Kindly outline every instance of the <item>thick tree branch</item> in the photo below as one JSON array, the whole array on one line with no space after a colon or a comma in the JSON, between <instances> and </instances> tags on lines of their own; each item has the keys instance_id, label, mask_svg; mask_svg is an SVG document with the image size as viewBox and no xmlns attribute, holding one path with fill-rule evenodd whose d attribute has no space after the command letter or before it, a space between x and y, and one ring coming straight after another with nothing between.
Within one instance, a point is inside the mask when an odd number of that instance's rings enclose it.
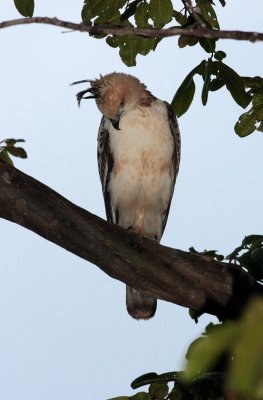
<instances>
[{"instance_id":1,"label":"thick tree branch","mask_svg":"<svg viewBox=\"0 0 263 400\"><path fill-rule=\"evenodd\" d=\"M252 295L258 294L263 295L263 287L241 268L230 264L221 263L204 256L181 251L162 246L150 240L141 238L115 225L111 224L73 204L43 184L13 167L0 160L0 217L16 223L36 233L50 241L95 264L111 277L143 290L158 298L203 312L207 312L221 318L238 316L244 306Z\"/></svg>"},{"instance_id":2,"label":"thick tree branch","mask_svg":"<svg viewBox=\"0 0 263 400\"><path fill-rule=\"evenodd\" d=\"M30 18L23 18L0 22L0 29L7 28L12 26L24 24L39 23L53 25L76 31L87 32L91 35L102 35L100 34L121 36L128 35L138 35L146 37L155 37L162 38L181 35L188 36L193 36L210 39L225 39L242 40L254 42L259 41L263 41L263 33L253 32L221 30L217 31L206 28L187 28L173 27L165 29L141 28L102 25L90 26L81 23L79 24L61 20L56 18L42 17L34 17Z\"/></svg>"}]
</instances>

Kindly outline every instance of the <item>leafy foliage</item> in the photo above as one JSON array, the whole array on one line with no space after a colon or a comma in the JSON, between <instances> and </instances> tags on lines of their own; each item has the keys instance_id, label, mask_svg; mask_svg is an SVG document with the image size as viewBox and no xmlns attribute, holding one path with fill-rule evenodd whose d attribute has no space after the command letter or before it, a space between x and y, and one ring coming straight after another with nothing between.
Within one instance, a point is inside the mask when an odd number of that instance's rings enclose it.
<instances>
[{"instance_id":1,"label":"leafy foliage","mask_svg":"<svg viewBox=\"0 0 263 400\"><path fill-rule=\"evenodd\" d=\"M241 266L245 268L255 279L259 281L263 281L263 235L250 235L245 237L240 246L239 246L230 254L225 258L231 262L237 263Z\"/></svg>"},{"instance_id":2,"label":"leafy foliage","mask_svg":"<svg viewBox=\"0 0 263 400\"><path fill-rule=\"evenodd\" d=\"M192 14L185 4L184 12L173 9L173 4L171 0L133 0L135 1L117 0L112 1L106 0L85 0L82 12L82 18L83 22L90 26L99 24L106 25L116 25L122 27L127 26L141 28L161 28L165 27L174 19L179 23L182 28L187 28L195 22ZM156 38L146 38L142 36L136 35L119 36L109 35L106 40L109 45L119 49L119 53L122 60L128 66L136 66L136 58L138 54L147 55L151 50L155 50L161 39ZM212 29L219 30L219 24L211 0L197 0L197 6L200 13L200 17L206 26ZM187 45L194 45L198 42L207 52L212 53L215 49L215 40L205 39L199 39L181 36L179 39L179 47L184 47ZM101 35L100 38L104 37L106 35Z\"/></svg>"},{"instance_id":3,"label":"leafy foliage","mask_svg":"<svg viewBox=\"0 0 263 400\"><path fill-rule=\"evenodd\" d=\"M34 12L34 0L14 0L14 3L18 11L22 16L27 17L32 17Z\"/></svg>"},{"instance_id":4,"label":"leafy foliage","mask_svg":"<svg viewBox=\"0 0 263 400\"><path fill-rule=\"evenodd\" d=\"M185 382L191 382L197 377L201 377L204 372L221 368L221 375L223 392L230 392L245 396L244 399L251 398L259 399L263 398L263 366L262 362L263 352L263 299L254 299L248 307L240 321L227 321L222 324L210 327L203 337L199 338L191 345L187 355L188 363L184 376Z\"/></svg>"},{"instance_id":5,"label":"leafy foliage","mask_svg":"<svg viewBox=\"0 0 263 400\"><path fill-rule=\"evenodd\" d=\"M21 139L7 139L0 141L0 159L5 161L13 166L13 162L10 156L12 156L22 158L27 158L27 154L25 150L21 147L16 147L16 144L25 142L25 140Z\"/></svg>"},{"instance_id":6,"label":"leafy foliage","mask_svg":"<svg viewBox=\"0 0 263 400\"><path fill-rule=\"evenodd\" d=\"M244 113L240 116L238 121L235 126L235 130L237 134L241 137L247 136L255 131L255 130L263 132L263 79L259 77L254 77L256 78L248 79L244 78L244 82L249 88L251 84L250 92L252 96L252 107L248 111Z\"/></svg>"},{"instance_id":7,"label":"leafy foliage","mask_svg":"<svg viewBox=\"0 0 263 400\"><path fill-rule=\"evenodd\" d=\"M213 92L218 90L225 86L229 91L231 95L238 105L244 108L247 107L251 100L251 95L245 91L244 83L241 77L231 68L222 61L225 56L225 52L219 51L213 54L215 60L209 59L203 61L189 73L178 89L172 101L172 107L176 115L179 117L187 111L191 104L194 96L195 88L195 84L192 78L197 74L201 76L203 80L203 86L201 98L203 106L207 104L209 91Z\"/></svg>"}]
</instances>

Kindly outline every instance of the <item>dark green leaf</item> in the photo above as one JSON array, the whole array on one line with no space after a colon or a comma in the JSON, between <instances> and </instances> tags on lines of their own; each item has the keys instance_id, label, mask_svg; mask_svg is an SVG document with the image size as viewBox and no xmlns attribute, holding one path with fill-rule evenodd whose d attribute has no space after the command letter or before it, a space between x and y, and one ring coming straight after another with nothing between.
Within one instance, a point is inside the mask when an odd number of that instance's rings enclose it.
<instances>
[{"instance_id":1,"label":"dark green leaf","mask_svg":"<svg viewBox=\"0 0 263 400\"><path fill-rule=\"evenodd\" d=\"M202 38L198 40L202 48L208 53L213 53L215 50L215 46L216 40L214 39L210 39Z\"/></svg>"},{"instance_id":2,"label":"dark green leaf","mask_svg":"<svg viewBox=\"0 0 263 400\"><path fill-rule=\"evenodd\" d=\"M155 29L156 28L162 28L163 26L171 21L173 14L173 5L171 0L150 0L149 5L149 17L153 20Z\"/></svg>"},{"instance_id":3,"label":"dark green leaf","mask_svg":"<svg viewBox=\"0 0 263 400\"><path fill-rule=\"evenodd\" d=\"M161 400L163 400L167 395L169 391L169 387L168 387L167 383L162 383L152 383L149 388L149 394L150 394L152 399Z\"/></svg>"},{"instance_id":4,"label":"dark green leaf","mask_svg":"<svg viewBox=\"0 0 263 400\"><path fill-rule=\"evenodd\" d=\"M27 154L25 150L23 148L19 147L17 147L7 146L6 149L7 152L16 157L23 158L27 158Z\"/></svg>"},{"instance_id":5,"label":"dark green leaf","mask_svg":"<svg viewBox=\"0 0 263 400\"><path fill-rule=\"evenodd\" d=\"M178 40L178 46L181 48L183 48L188 45L189 46L193 46L197 44L198 42L198 38L194 37L186 36L181 35Z\"/></svg>"},{"instance_id":6,"label":"dark green leaf","mask_svg":"<svg viewBox=\"0 0 263 400\"><path fill-rule=\"evenodd\" d=\"M118 23L120 20L120 12L119 10L112 7L110 7L106 9L95 19L94 24L100 25L101 24L112 23L110 24Z\"/></svg>"},{"instance_id":7,"label":"dark green leaf","mask_svg":"<svg viewBox=\"0 0 263 400\"><path fill-rule=\"evenodd\" d=\"M98 17L96 23L108 23L114 21L120 21L120 14L119 10L126 4L126 0L85 0L84 5L82 11L82 19L84 23L90 25L93 18Z\"/></svg>"},{"instance_id":8,"label":"dark green leaf","mask_svg":"<svg viewBox=\"0 0 263 400\"><path fill-rule=\"evenodd\" d=\"M234 342L233 355L228 377L228 385L230 388L242 393L250 398L263 399L263 365L262 361L263 347L263 303L262 299L254 299L251 303L239 324L237 322L238 331L239 333Z\"/></svg>"},{"instance_id":9,"label":"dark green leaf","mask_svg":"<svg viewBox=\"0 0 263 400\"><path fill-rule=\"evenodd\" d=\"M153 372L151 373L144 374L135 379L131 384L132 389L136 389L142 386L147 385L153 382L158 376L159 375Z\"/></svg>"},{"instance_id":10,"label":"dark green leaf","mask_svg":"<svg viewBox=\"0 0 263 400\"><path fill-rule=\"evenodd\" d=\"M189 314L191 318L196 322L194 323L198 323L198 321L199 317L203 314L202 312L191 309L189 309Z\"/></svg>"},{"instance_id":11,"label":"dark green leaf","mask_svg":"<svg viewBox=\"0 0 263 400\"><path fill-rule=\"evenodd\" d=\"M194 96L195 90L195 84L193 80L193 74L191 71L184 80L178 89L172 101L171 106L177 117L181 116L187 111L191 104Z\"/></svg>"},{"instance_id":12,"label":"dark green leaf","mask_svg":"<svg viewBox=\"0 0 263 400\"><path fill-rule=\"evenodd\" d=\"M106 39L107 44L112 47L115 48L117 48L119 45L119 37L115 36L108 36Z\"/></svg>"},{"instance_id":13,"label":"dark green leaf","mask_svg":"<svg viewBox=\"0 0 263 400\"><path fill-rule=\"evenodd\" d=\"M182 26L186 25L188 22L188 18L180 12L178 12L174 10L173 12L173 16L178 23Z\"/></svg>"},{"instance_id":14,"label":"dark green leaf","mask_svg":"<svg viewBox=\"0 0 263 400\"><path fill-rule=\"evenodd\" d=\"M138 5L135 14L135 20L137 27L150 27L152 26L148 21L149 18L148 5L147 3L142 3Z\"/></svg>"},{"instance_id":15,"label":"dark green leaf","mask_svg":"<svg viewBox=\"0 0 263 400\"><path fill-rule=\"evenodd\" d=\"M108 45L115 48L119 46L119 53L122 60L127 66L132 66L136 65L136 57L138 54L145 55L149 53L154 48L155 44L155 40L152 38L146 38L138 36L130 35L120 37L114 36L107 37L106 41Z\"/></svg>"},{"instance_id":16,"label":"dark green leaf","mask_svg":"<svg viewBox=\"0 0 263 400\"><path fill-rule=\"evenodd\" d=\"M223 87L225 84L225 82L220 79L216 78L217 79L213 79L210 83L210 85L209 90L212 91L216 91Z\"/></svg>"},{"instance_id":17,"label":"dark green leaf","mask_svg":"<svg viewBox=\"0 0 263 400\"><path fill-rule=\"evenodd\" d=\"M119 40L119 49L120 47L119 53L122 60L127 66L135 66L136 64L136 57L139 52L140 46L139 41L140 43L140 38L133 35L128 35L121 37Z\"/></svg>"},{"instance_id":18,"label":"dark green leaf","mask_svg":"<svg viewBox=\"0 0 263 400\"><path fill-rule=\"evenodd\" d=\"M149 38L139 37L139 54L144 55L144 56L148 54L151 50L153 50L155 46L155 42L154 38Z\"/></svg>"},{"instance_id":19,"label":"dark green leaf","mask_svg":"<svg viewBox=\"0 0 263 400\"><path fill-rule=\"evenodd\" d=\"M227 88L230 92L233 98L241 107L245 108L247 107L251 100L251 96L245 91L244 86L243 80L241 78L234 70L222 62L216 61L213 64L219 75L219 78L225 82Z\"/></svg>"},{"instance_id":20,"label":"dark green leaf","mask_svg":"<svg viewBox=\"0 0 263 400\"><path fill-rule=\"evenodd\" d=\"M195 90L195 85L193 79L193 75L198 74L203 75L205 71L206 61L204 60L188 74L178 89L172 101L171 106L176 115L179 117L185 113L188 109L190 106L194 96Z\"/></svg>"},{"instance_id":21,"label":"dark green leaf","mask_svg":"<svg viewBox=\"0 0 263 400\"><path fill-rule=\"evenodd\" d=\"M204 399L220 399L223 394L223 386L225 378L225 374L221 372L208 372L210 373L205 373L198 378L193 381L190 387L190 391L199 398Z\"/></svg>"},{"instance_id":22,"label":"dark green leaf","mask_svg":"<svg viewBox=\"0 0 263 400\"><path fill-rule=\"evenodd\" d=\"M208 22L211 27L215 29L219 29L219 25L216 14L213 8L213 7L209 1L210 0L198 0L197 3L198 6L201 12L203 19Z\"/></svg>"},{"instance_id":23,"label":"dark green leaf","mask_svg":"<svg viewBox=\"0 0 263 400\"><path fill-rule=\"evenodd\" d=\"M226 53L222 51L216 51L214 54L214 58L219 61L222 61L225 57L226 59Z\"/></svg>"},{"instance_id":24,"label":"dark green leaf","mask_svg":"<svg viewBox=\"0 0 263 400\"><path fill-rule=\"evenodd\" d=\"M242 245L244 246L248 245L259 244L263 242L263 235L256 234L252 234L252 235L245 236L245 237L242 242Z\"/></svg>"},{"instance_id":25,"label":"dark green leaf","mask_svg":"<svg viewBox=\"0 0 263 400\"><path fill-rule=\"evenodd\" d=\"M22 16L27 17L32 17L34 12L34 0L14 0L14 3L18 11Z\"/></svg>"},{"instance_id":26,"label":"dark green leaf","mask_svg":"<svg viewBox=\"0 0 263 400\"><path fill-rule=\"evenodd\" d=\"M152 399L149 393L144 392L140 392L135 395L131 397L131 400L152 400Z\"/></svg>"},{"instance_id":27,"label":"dark green leaf","mask_svg":"<svg viewBox=\"0 0 263 400\"><path fill-rule=\"evenodd\" d=\"M238 121L235 125L234 129L238 136L242 137L246 137L252 133L256 130L256 118L252 107L248 112L244 113L240 116Z\"/></svg>"},{"instance_id":28,"label":"dark green leaf","mask_svg":"<svg viewBox=\"0 0 263 400\"><path fill-rule=\"evenodd\" d=\"M207 337L202 337L192 343L189 349L187 356L188 362L185 373L184 378L187 382L191 382L195 378L202 375L205 372L210 370L214 365L224 352L228 351L231 346L235 340L236 336L237 329L234 323L230 322L227 322L221 325L218 325L211 330Z\"/></svg>"},{"instance_id":29,"label":"dark green leaf","mask_svg":"<svg viewBox=\"0 0 263 400\"><path fill-rule=\"evenodd\" d=\"M120 19L122 21L129 19L132 15L134 15L137 8L137 5L143 0L135 0L128 4L128 6L121 16Z\"/></svg>"},{"instance_id":30,"label":"dark green leaf","mask_svg":"<svg viewBox=\"0 0 263 400\"><path fill-rule=\"evenodd\" d=\"M136 389L142 386L148 385L154 383L165 383L169 382L176 381L181 378L182 374L181 372L171 371L173 372L162 373L164 374L148 373L143 375L137 378L131 383L131 388Z\"/></svg>"},{"instance_id":31,"label":"dark green leaf","mask_svg":"<svg viewBox=\"0 0 263 400\"><path fill-rule=\"evenodd\" d=\"M17 140L15 139L6 139L3 141L7 144L6 145L10 146L14 146L17 142Z\"/></svg>"}]
</instances>

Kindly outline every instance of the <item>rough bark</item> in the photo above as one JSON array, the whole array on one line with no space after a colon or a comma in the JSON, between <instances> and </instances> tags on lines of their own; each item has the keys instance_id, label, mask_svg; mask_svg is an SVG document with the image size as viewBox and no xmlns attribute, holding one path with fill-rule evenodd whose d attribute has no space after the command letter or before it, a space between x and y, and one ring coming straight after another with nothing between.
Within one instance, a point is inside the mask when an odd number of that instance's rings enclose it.
<instances>
[{"instance_id":1,"label":"rough bark","mask_svg":"<svg viewBox=\"0 0 263 400\"><path fill-rule=\"evenodd\" d=\"M70 202L48 187L24 173L0 160L0 217L18 224L34 232L84 259L93 263L110 276L134 287L141 289L158 298L203 312L209 313L217 316L221 319L227 317L236 318L252 295L263 295L263 288L247 273L238 266L215 261L210 258L162 246L150 240L139 237L115 225L111 224Z\"/></svg>"}]
</instances>

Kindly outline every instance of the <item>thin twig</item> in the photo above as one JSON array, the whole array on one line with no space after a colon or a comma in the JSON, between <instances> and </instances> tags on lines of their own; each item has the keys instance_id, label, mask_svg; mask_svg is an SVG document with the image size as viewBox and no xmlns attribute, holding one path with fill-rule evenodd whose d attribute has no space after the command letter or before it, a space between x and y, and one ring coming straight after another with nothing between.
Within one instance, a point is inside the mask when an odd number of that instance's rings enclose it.
<instances>
[{"instance_id":1,"label":"thin twig","mask_svg":"<svg viewBox=\"0 0 263 400\"><path fill-rule=\"evenodd\" d=\"M103 25L89 26L82 23L75 23L61 20L56 18L42 17L33 17L31 18L24 18L5 21L0 23L0 29L6 28L17 25L37 23L41 23L58 26L77 31L86 32L92 35L114 35L118 36L133 35L148 37L155 37L162 38L183 35L192 37L192 36L210 39L228 39L249 41L254 42L259 41L263 41L263 33L257 32L220 30L222 31L213 30L206 28L207 29L193 28L184 28L172 27L165 29L144 28L140 28L116 26L117 25L111 26Z\"/></svg>"}]
</instances>

